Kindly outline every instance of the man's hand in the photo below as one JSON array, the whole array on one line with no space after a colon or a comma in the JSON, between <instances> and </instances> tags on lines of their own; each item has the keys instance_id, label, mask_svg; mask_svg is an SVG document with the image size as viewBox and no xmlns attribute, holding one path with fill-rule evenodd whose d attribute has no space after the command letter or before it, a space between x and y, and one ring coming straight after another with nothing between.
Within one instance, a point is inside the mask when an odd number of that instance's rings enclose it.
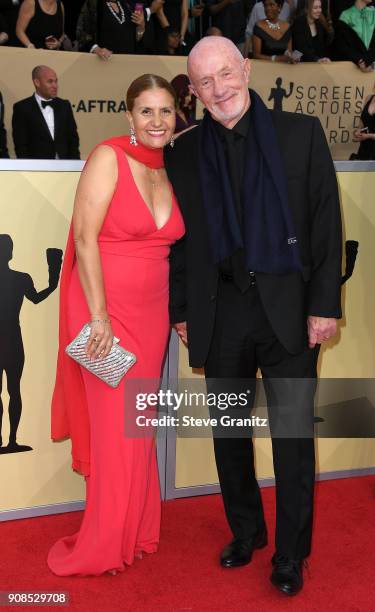
<instances>
[{"instance_id":1,"label":"man's hand","mask_svg":"<svg viewBox=\"0 0 375 612\"><path fill-rule=\"evenodd\" d=\"M187 331L187 326L186 322L181 322L173 325L174 329L176 330L179 337L183 343L186 347L188 346Z\"/></svg>"},{"instance_id":2,"label":"man's hand","mask_svg":"<svg viewBox=\"0 0 375 612\"><path fill-rule=\"evenodd\" d=\"M336 334L337 328L337 320L334 318L328 318L316 316L308 316L307 326L308 325L309 348L314 348L317 344L321 344Z\"/></svg>"}]
</instances>

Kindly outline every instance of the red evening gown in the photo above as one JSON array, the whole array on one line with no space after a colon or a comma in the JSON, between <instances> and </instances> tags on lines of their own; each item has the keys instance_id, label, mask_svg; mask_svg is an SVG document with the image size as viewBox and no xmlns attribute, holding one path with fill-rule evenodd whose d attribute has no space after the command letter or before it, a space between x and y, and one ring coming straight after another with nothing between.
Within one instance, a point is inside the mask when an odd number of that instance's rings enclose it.
<instances>
[{"instance_id":1,"label":"red evening gown","mask_svg":"<svg viewBox=\"0 0 375 612\"><path fill-rule=\"evenodd\" d=\"M118 183L98 238L101 257L108 312L112 323L114 335L120 338L120 344L137 355L137 361L115 390L73 362L68 367L77 367L83 381L87 404L89 427L89 474L86 478L86 508L79 532L55 542L47 557L49 567L56 575L98 575L110 569L122 570L142 551L149 553L155 552L158 546L160 525L160 497L155 444L152 437L129 438L124 435L124 380L131 378L159 378L170 329L168 313L169 247L184 234L183 220L174 196L169 220L159 230L151 213L141 196L134 181L120 138L114 138L104 143L110 145L116 153L118 166ZM67 330L72 340L90 317L85 298L80 283L77 266L73 263L67 289Z\"/></svg>"}]
</instances>

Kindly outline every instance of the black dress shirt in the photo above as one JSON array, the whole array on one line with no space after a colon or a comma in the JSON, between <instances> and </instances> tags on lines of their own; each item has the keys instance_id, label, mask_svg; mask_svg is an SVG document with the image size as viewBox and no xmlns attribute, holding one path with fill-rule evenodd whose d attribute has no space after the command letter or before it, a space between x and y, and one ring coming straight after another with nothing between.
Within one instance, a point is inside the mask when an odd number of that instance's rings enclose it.
<instances>
[{"instance_id":1,"label":"black dress shirt","mask_svg":"<svg viewBox=\"0 0 375 612\"><path fill-rule=\"evenodd\" d=\"M228 129L220 123L216 122L218 133L224 145L228 168L229 177L233 192L234 200L240 228L242 233L242 218L243 204L241 194L241 188L244 169L248 138L255 138L251 121L250 108L232 129ZM246 270L245 263L245 254L243 249L239 249L230 257L222 261L219 265L220 273L226 276L231 277L238 288L244 293L254 282L254 276Z\"/></svg>"}]
</instances>

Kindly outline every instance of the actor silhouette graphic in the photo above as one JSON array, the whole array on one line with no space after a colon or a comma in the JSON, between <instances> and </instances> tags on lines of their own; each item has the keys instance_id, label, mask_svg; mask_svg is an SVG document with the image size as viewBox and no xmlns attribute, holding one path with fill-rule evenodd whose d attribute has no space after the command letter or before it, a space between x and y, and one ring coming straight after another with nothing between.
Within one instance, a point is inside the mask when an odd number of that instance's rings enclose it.
<instances>
[{"instance_id":1,"label":"actor silhouette graphic","mask_svg":"<svg viewBox=\"0 0 375 612\"><path fill-rule=\"evenodd\" d=\"M41 291L37 291L29 274L16 271L8 267L13 255L13 242L10 236L6 234L0 234L0 453L21 452L27 450L33 450L28 446L22 446L17 443L17 433L22 411L22 402L20 390L20 384L24 363L24 352L19 317L24 297L36 305L44 300L57 288L60 274L62 258L62 250L50 248L46 251L49 275L49 286ZM5 371L9 398L9 412L10 430L8 446L2 447L2 434L3 406L1 396L3 375Z\"/></svg>"},{"instance_id":2,"label":"actor silhouette graphic","mask_svg":"<svg viewBox=\"0 0 375 612\"><path fill-rule=\"evenodd\" d=\"M272 88L269 96L268 101L274 100L274 105L273 110L278 111L282 111L283 102L284 98L289 98L293 91L294 87L294 83L290 81L289 90L288 94L285 89L281 87L282 83L282 78L278 77L276 80L276 87Z\"/></svg>"}]
</instances>

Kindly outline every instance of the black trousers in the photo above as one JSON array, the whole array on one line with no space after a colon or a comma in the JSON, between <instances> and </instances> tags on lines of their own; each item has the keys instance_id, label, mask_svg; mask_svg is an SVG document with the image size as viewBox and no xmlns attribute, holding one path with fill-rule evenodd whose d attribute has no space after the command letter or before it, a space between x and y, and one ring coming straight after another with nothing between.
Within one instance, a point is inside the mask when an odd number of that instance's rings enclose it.
<instances>
[{"instance_id":1,"label":"black trousers","mask_svg":"<svg viewBox=\"0 0 375 612\"><path fill-rule=\"evenodd\" d=\"M257 369L261 370L268 402L268 414L271 430L280 417L282 401L278 407L277 392L271 381L289 379L306 379L309 383L296 402L293 413L285 418L298 418L301 410L313 428L314 398L317 361L319 348L307 349L298 355L290 355L276 338L265 313L255 284L243 295L230 280L220 280L217 301L216 321L209 353L205 367L205 374L207 379L255 379ZM289 437L272 437L273 458L276 486L276 549L278 553L294 559L303 559L310 553L312 529L315 468L314 437ZM214 435L214 445L215 457L227 520L236 539L248 539L265 526L261 497L255 474L253 447L251 434L244 437L222 437ZM216 383L209 380L208 386Z\"/></svg>"}]
</instances>

